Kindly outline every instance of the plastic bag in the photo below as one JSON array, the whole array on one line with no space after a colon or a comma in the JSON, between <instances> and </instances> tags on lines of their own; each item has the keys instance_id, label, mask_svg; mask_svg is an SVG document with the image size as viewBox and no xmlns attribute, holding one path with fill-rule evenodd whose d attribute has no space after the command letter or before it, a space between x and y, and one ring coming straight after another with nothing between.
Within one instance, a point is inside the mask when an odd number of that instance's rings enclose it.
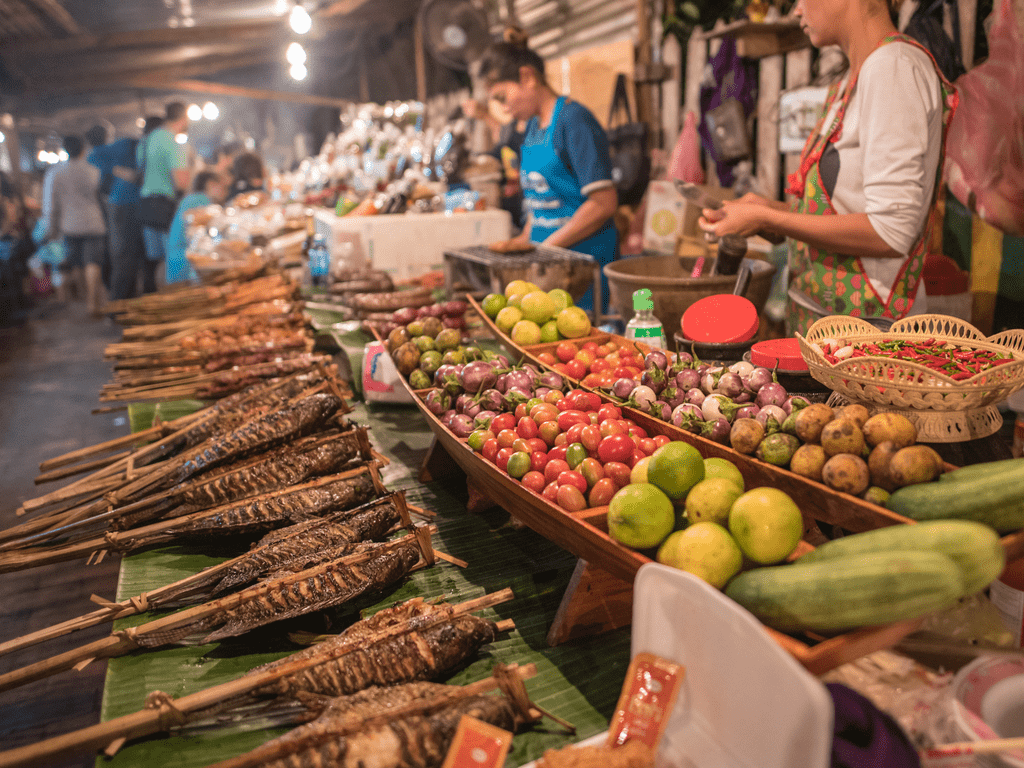
<instances>
[{"instance_id":1,"label":"plastic bag","mask_svg":"<svg viewBox=\"0 0 1024 768\"><path fill-rule=\"evenodd\" d=\"M950 191L970 210L989 223L1005 232L1017 235L1024 235L1024 35L1014 14L1010 0L999 0L989 35L989 58L956 80L960 101L949 128L946 146L946 177Z\"/></svg>"}]
</instances>

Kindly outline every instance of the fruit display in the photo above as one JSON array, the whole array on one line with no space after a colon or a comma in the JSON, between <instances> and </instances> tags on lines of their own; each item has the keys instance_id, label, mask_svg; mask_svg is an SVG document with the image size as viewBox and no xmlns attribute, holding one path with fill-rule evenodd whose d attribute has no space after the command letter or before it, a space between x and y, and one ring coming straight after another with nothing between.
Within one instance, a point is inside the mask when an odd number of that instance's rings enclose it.
<instances>
[{"instance_id":1,"label":"fruit display","mask_svg":"<svg viewBox=\"0 0 1024 768\"><path fill-rule=\"evenodd\" d=\"M523 280L513 280L505 287L504 294L491 293L482 300L481 307L485 315L492 320L499 330L521 346L588 336L591 332L591 322L585 310L574 306L571 295L563 289L557 288L546 292L534 284Z\"/></svg>"}]
</instances>

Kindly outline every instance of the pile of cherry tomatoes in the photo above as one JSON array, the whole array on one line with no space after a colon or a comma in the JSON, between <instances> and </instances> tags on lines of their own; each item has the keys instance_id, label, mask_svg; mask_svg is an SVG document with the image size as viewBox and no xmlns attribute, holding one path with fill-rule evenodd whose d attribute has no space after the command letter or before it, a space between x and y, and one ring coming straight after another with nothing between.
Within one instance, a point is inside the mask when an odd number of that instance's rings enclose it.
<instances>
[{"instance_id":1,"label":"pile of cherry tomatoes","mask_svg":"<svg viewBox=\"0 0 1024 768\"><path fill-rule=\"evenodd\" d=\"M565 376L580 382L582 386L590 388L610 387L619 378L631 378L639 381L644 368L644 355L637 350L624 346L620 346L614 339L603 344L587 341L580 345L572 341L564 341L559 343L553 352L543 352L536 355L539 360Z\"/></svg>"},{"instance_id":2,"label":"pile of cherry tomatoes","mask_svg":"<svg viewBox=\"0 0 1024 768\"><path fill-rule=\"evenodd\" d=\"M671 439L662 435L651 436L631 419L624 419L620 407L605 402L595 393L576 389L565 394L553 389L543 398L534 398L517 406L514 412L505 412L493 417L486 426L471 433L467 439L470 447L525 486L568 511L574 511L606 505L618 489L630 484L631 467Z\"/></svg>"}]
</instances>

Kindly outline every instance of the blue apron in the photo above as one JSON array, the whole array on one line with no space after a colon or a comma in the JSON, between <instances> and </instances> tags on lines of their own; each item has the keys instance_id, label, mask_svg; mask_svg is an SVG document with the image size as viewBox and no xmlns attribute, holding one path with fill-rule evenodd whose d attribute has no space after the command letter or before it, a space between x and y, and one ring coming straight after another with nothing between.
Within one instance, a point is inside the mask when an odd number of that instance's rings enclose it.
<instances>
[{"instance_id":1,"label":"blue apron","mask_svg":"<svg viewBox=\"0 0 1024 768\"><path fill-rule=\"evenodd\" d=\"M520 179L524 196L524 207L534 215L530 241L540 243L568 222L587 197L581 193L579 183L571 169L566 166L554 148L553 138L566 97L558 97L549 125L541 137L537 117L531 119L521 153ZM571 250L593 256L602 267L615 259L617 233L611 217L602 228L587 238L572 245ZM592 286L576 304L585 309L593 309L593 289ZM608 302L608 284L602 268L602 313L607 312Z\"/></svg>"}]
</instances>

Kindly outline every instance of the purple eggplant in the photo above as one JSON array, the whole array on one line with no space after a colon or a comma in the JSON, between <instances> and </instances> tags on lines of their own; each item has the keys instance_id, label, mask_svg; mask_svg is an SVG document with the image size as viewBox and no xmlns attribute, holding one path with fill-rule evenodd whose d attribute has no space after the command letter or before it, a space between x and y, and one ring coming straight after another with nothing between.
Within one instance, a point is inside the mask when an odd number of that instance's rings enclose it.
<instances>
[{"instance_id":1,"label":"purple eggplant","mask_svg":"<svg viewBox=\"0 0 1024 768\"><path fill-rule=\"evenodd\" d=\"M630 394L625 404L646 412L650 404L654 402L657 398L657 394L649 387L645 385L636 385Z\"/></svg>"},{"instance_id":2,"label":"purple eggplant","mask_svg":"<svg viewBox=\"0 0 1024 768\"><path fill-rule=\"evenodd\" d=\"M628 398L632 391L637 386L636 381L630 378L624 377L615 381L611 388L611 392L616 398L623 399Z\"/></svg>"},{"instance_id":3,"label":"purple eggplant","mask_svg":"<svg viewBox=\"0 0 1024 768\"><path fill-rule=\"evenodd\" d=\"M789 415L794 411L798 411L810 405L810 401L806 397L798 395L793 395L786 400L781 406L784 411Z\"/></svg>"},{"instance_id":4,"label":"purple eggplant","mask_svg":"<svg viewBox=\"0 0 1024 768\"><path fill-rule=\"evenodd\" d=\"M705 374L711 367L708 363L699 363L695 369L699 378L703 378Z\"/></svg>"},{"instance_id":5,"label":"purple eggplant","mask_svg":"<svg viewBox=\"0 0 1024 768\"><path fill-rule=\"evenodd\" d=\"M780 406L772 405L767 405L761 409L755 417L765 428L766 435L781 431L781 426L785 421L787 416Z\"/></svg>"},{"instance_id":6,"label":"purple eggplant","mask_svg":"<svg viewBox=\"0 0 1024 768\"><path fill-rule=\"evenodd\" d=\"M717 418L706 423L702 430L702 434L706 437L721 444L728 445L731 428L730 422L724 418Z\"/></svg>"},{"instance_id":7,"label":"purple eggplant","mask_svg":"<svg viewBox=\"0 0 1024 768\"><path fill-rule=\"evenodd\" d=\"M678 388L685 391L695 388L699 388L701 377L695 369L686 369L677 374L675 381Z\"/></svg>"},{"instance_id":8,"label":"purple eggplant","mask_svg":"<svg viewBox=\"0 0 1024 768\"><path fill-rule=\"evenodd\" d=\"M454 365L450 364L442 364L436 370L433 377L434 386L441 386L443 381L451 374L454 373L455 369Z\"/></svg>"},{"instance_id":9,"label":"purple eggplant","mask_svg":"<svg viewBox=\"0 0 1024 768\"><path fill-rule=\"evenodd\" d=\"M753 403L754 395L744 389L741 393L732 398L735 403L742 404Z\"/></svg>"},{"instance_id":10,"label":"purple eggplant","mask_svg":"<svg viewBox=\"0 0 1024 768\"><path fill-rule=\"evenodd\" d=\"M758 367L745 376L741 376L745 389L755 394L759 392L761 388L768 384L773 383L772 373L767 369L762 367Z\"/></svg>"},{"instance_id":11,"label":"purple eggplant","mask_svg":"<svg viewBox=\"0 0 1024 768\"><path fill-rule=\"evenodd\" d=\"M514 411L516 407L529 401L532 396L528 390L520 387L510 387L503 397L503 409L509 411Z\"/></svg>"},{"instance_id":12,"label":"purple eggplant","mask_svg":"<svg viewBox=\"0 0 1024 768\"><path fill-rule=\"evenodd\" d=\"M558 373L554 371L545 371L538 379L536 384L553 389L561 390L564 385L563 377Z\"/></svg>"},{"instance_id":13,"label":"purple eggplant","mask_svg":"<svg viewBox=\"0 0 1024 768\"><path fill-rule=\"evenodd\" d=\"M451 408L451 398L447 392L442 389L435 389L428 393L424 401L429 411L436 416L442 416L445 412Z\"/></svg>"},{"instance_id":14,"label":"purple eggplant","mask_svg":"<svg viewBox=\"0 0 1024 768\"><path fill-rule=\"evenodd\" d=\"M507 395L508 389L517 388L527 391L532 391L534 385L531 373L521 368L512 370L508 374L505 382L507 387L505 391Z\"/></svg>"},{"instance_id":15,"label":"purple eggplant","mask_svg":"<svg viewBox=\"0 0 1024 768\"><path fill-rule=\"evenodd\" d=\"M781 407L789 397L785 388L781 385L777 383L771 382L761 387L757 392L755 402L762 408L769 405L773 405Z\"/></svg>"},{"instance_id":16,"label":"purple eggplant","mask_svg":"<svg viewBox=\"0 0 1024 768\"><path fill-rule=\"evenodd\" d=\"M759 407L753 404L747 404L737 410L733 421L737 421L744 418L748 418L755 419L760 410Z\"/></svg>"},{"instance_id":17,"label":"purple eggplant","mask_svg":"<svg viewBox=\"0 0 1024 768\"><path fill-rule=\"evenodd\" d=\"M554 391L549 388L543 386L539 386L534 389L534 397L537 398L544 399L549 392Z\"/></svg>"},{"instance_id":18,"label":"purple eggplant","mask_svg":"<svg viewBox=\"0 0 1024 768\"><path fill-rule=\"evenodd\" d=\"M658 419L664 421L670 421L671 419L672 408L668 403L662 400L656 400L648 406L648 413Z\"/></svg>"},{"instance_id":19,"label":"purple eggplant","mask_svg":"<svg viewBox=\"0 0 1024 768\"><path fill-rule=\"evenodd\" d=\"M719 418L724 418L727 422L731 422L736 413L742 406L737 405L728 398L718 393L712 393L706 397L701 405L701 409L706 421L712 421Z\"/></svg>"},{"instance_id":20,"label":"purple eggplant","mask_svg":"<svg viewBox=\"0 0 1024 768\"><path fill-rule=\"evenodd\" d=\"M673 409L686 402L686 391L679 388L671 384L660 393L660 397Z\"/></svg>"},{"instance_id":21,"label":"purple eggplant","mask_svg":"<svg viewBox=\"0 0 1024 768\"><path fill-rule=\"evenodd\" d=\"M739 375L731 372L727 372L722 374L718 380L717 387L717 391L730 398L734 398L743 391L743 385Z\"/></svg>"},{"instance_id":22,"label":"purple eggplant","mask_svg":"<svg viewBox=\"0 0 1024 768\"><path fill-rule=\"evenodd\" d=\"M496 389L501 393L507 392L508 386L508 372L504 373L501 373L497 375L494 387Z\"/></svg>"},{"instance_id":23,"label":"purple eggplant","mask_svg":"<svg viewBox=\"0 0 1024 768\"><path fill-rule=\"evenodd\" d=\"M685 391L685 402L693 405L699 408L703 403L706 398L705 393L700 389L695 387Z\"/></svg>"},{"instance_id":24,"label":"purple eggplant","mask_svg":"<svg viewBox=\"0 0 1024 768\"><path fill-rule=\"evenodd\" d=\"M741 377L748 375L756 368L753 364L746 361L740 361L729 366L728 370L732 373L734 373Z\"/></svg>"},{"instance_id":25,"label":"purple eggplant","mask_svg":"<svg viewBox=\"0 0 1024 768\"><path fill-rule=\"evenodd\" d=\"M683 351L677 353L673 366L685 366L689 367L693 363L694 359L690 353Z\"/></svg>"},{"instance_id":26,"label":"purple eggplant","mask_svg":"<svg viewBox=\"0 0 1024 768\"><path fill-rule=\"evenodd\" d=\"M699 432L704 420L703 415L699 407L691 404L683 404L673 409L670 416L672 424L683 429L696 433Z\"/></svg>"},{"instance_id":27,"label":"purple eggplant","mask_svg":"<svg viewBox=\"0 0 1024 768\"><path fill-rule=\"evenodd\" d=\"M488 410L480 410L474 418L474 426L478 429L488 429L491 421L497 414L494 411Z\"/></svg>"},{"instance_id":28,"label":"purple eggplant","mask_svg":"<svg viewBox=\"0 0 1024 768\"><path fill-rule=\"evenodd\" d=\"M443 413L440 419L442 423L445 427L450 429L450 425L451 421L455 416L460 415L453 409L449 409Z\"/></svg>"},{"instance_id":29,"label":"purple eggplant","mask_svg":"<svg viewBox=\"0 0 1024 768\"><path fill-rule=\"evenodd\" d=\"M666 386L666 378L665 373L662 369L655 367L646 368L642 373L640 383L645 386L649 387L657 394L661 392Z\"/></svg>"},{"instance_id":30,"label":"purple eggplant","mask_svg":"<svg viewBox=\"0 0 1024 768\"><path fill-rule=\"evenodd\" d=\"M503 400L501 392L496 389L492 388L483 391L476 397L482 409L496 412L500 411Z\"/></svg>"},{"instance_id":31,"label":"purple eggplant","mask_svg":"<svg viewBox=\"0 0 1024 768\"><path fill-rule=\"evenodd\" d=\"M654 367L655 367L664 372L668 366L668 359L666 354L660 350L654 349L645 356L644 361L644 367L648 369Z\"/></svg>"},{"instance_id":32,"label":"purple eggplant","mask_svg":"<svg viewBox=\"0 0 1024 768\"><path fill-rule=\"evenodd\" d=\"M483 361L476 361L464 365L461 376L461 383L466 392L475 393L491 388L495 385L497 377L494 367L491 363Z\"/></svg>"},{"instance_id":33,"label":"purple eggplant","mask_svg":"<svg viewBox=\"0 0 1024 768\"><path fill-rule=\"evenodd\" d=\"M448 427L457 437L464 438L468 437L475 427L473 419L469 416L465 414L457 414L451 418Z\"/></svg>"}]
</instances>

